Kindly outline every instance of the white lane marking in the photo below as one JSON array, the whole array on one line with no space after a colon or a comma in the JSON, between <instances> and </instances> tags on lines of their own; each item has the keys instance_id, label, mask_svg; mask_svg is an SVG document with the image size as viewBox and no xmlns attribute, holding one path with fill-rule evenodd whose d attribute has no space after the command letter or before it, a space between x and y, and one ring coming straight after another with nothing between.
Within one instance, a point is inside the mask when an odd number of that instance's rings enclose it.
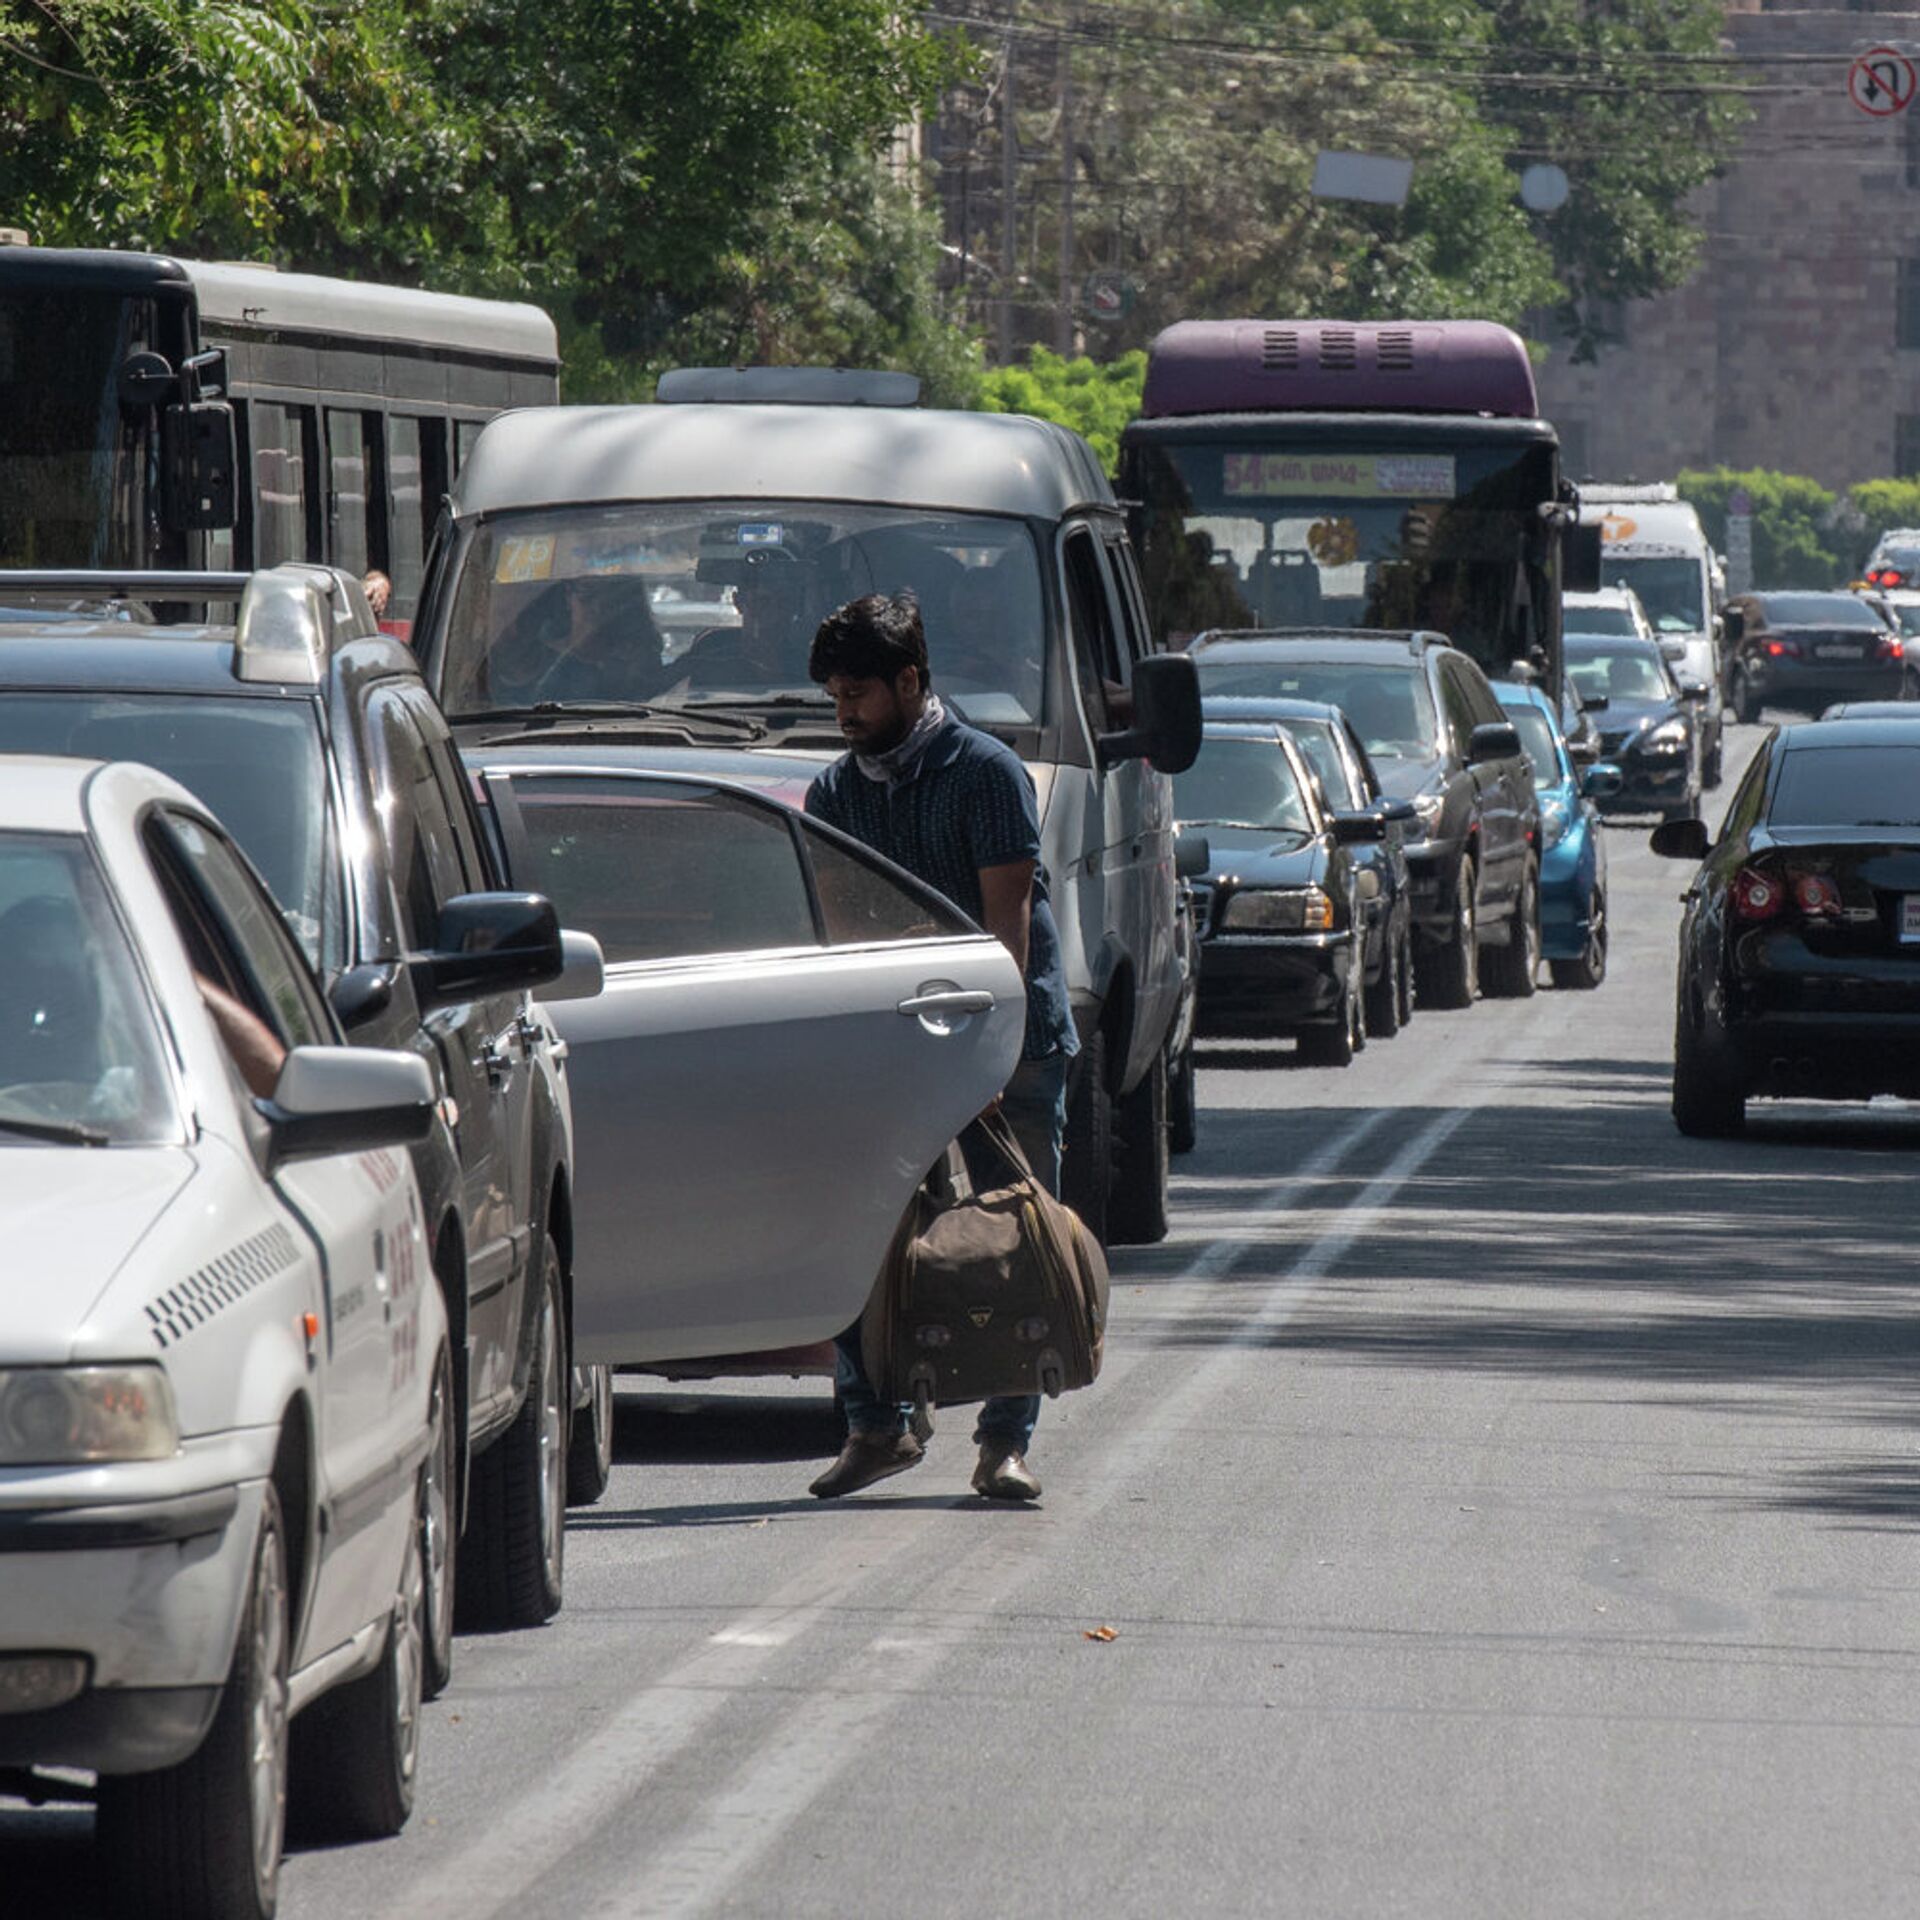
<instances>
[{"instance_id":1,"label":"white lane marking","mask_svg":"<svg viewBox=\"0 0 1920 1920\"><path fill-rule=\"evenodd\" d=\"M899 1640L897 1626L871 1640L838 1668L829 1686L810 1693L754 1742L754 1759L704 1804L696 1821L637 1871L645 1902L636 1907L631 1887L587 1910L587 1920L679 1920L711 1911L862 1752L864 1733L898 1708L904 1696L923 1694L955 1643L937 1633L916 1644ZM1402 1188L1475 1111L1464 1106L1444 1112L1420 1131L1293 1261L1261 1307L1226 1336L1225 1344L1158 1401L1151 1421L1135 1423L1127 1439L1102 1457L1102 1490L1076 1508L1068 1523L1083 1529L1126 1487L1137 1486L1141 1461L1192 1418L1192 1403L1218 1390L1215 1377L1248 1345L1267 1337L1297 1312L1318 1280L1377 1225ZM939 1612L949 1618L987 1618L1033 1567L1035 1555L1059 1548L1056 1538L998 1551L985 1547L938 1573ZM1193 1263L1220 1276L1231 1270L1253 1243L1238 1240L1210 1247ZM1272 1196L1314 1174L1306 1169L1269 1191L1266 1212L1282 1203Z\"/></svg>"}]
</instances>

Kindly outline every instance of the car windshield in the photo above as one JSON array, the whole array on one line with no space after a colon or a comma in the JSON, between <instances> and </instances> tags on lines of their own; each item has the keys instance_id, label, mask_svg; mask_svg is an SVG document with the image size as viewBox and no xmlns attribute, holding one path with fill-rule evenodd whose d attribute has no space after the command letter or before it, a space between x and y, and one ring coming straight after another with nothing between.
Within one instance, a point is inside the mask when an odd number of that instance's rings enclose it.
<instances>
[{"instance_id":1,"label":"car windshield","mask_svg":"<svg viewBox=\"0 0 1920 1920\"><path fill-rule=\"evenodd\" d=\"M1559 745L1549 716L1538 707L1529 704L1502 708L1514 726L1531 767L1536 788L1557 786L1566 777L1561 762Z\"/></svg>"},{"instance_id":2,"label":"car windshield","mask_svg":"<svg viewBox=\"0 0 1920 1920\"><path fill-rule=\"evenodd\" d=\"M1760 601L1769 623L1775 626L1811 626L1857 628L1884 632L1887 623L1872 606L1853 594L1768 594Z\"/></svg>"},{"instance_id":3,"label":"car windshield","mask_svg":"<svg viewBox=\"0 0 1920 1920\"><path fill-rule=\"evenodd\" d=\"M337 853L330 833L326 773L315 710L304 700L99 691L47 693L10 691L0 698L0 752L29 752L142 762L178 780L224 823L257 868L311 961L324 969L340 965L344 935Z\"/></svg>"},{"instance_id":4,"label":"car windshield","mask_svg":"<svg viewBox=\"0 0 1920 1920\"><path fill-rule=\"evenodd\" d=\"M836 606L874 592L910 591L919 599L935 687L965 718L984 725L1036 725L1043 717L1045 613L1037 549L1024 522L992 516L826 503L757 500L581 507L501 516L480 526L466 550L446 629L441 665L442 702L453 718L550 702L640 701L668 708L828 704L807 673L810 644L821 619Z\"/></svg>"},{"instance_id":5,"label":"car windshield","mask_svg":"<svg viewBox=\"0 0 1920 1920\"><path fill-rule=\"evenodd\" d=\"M1375 664L1295 658L1278 648L1264 657L1214 660L1203 649L1194 655L1203 695L1300 699L1342 707L1370 756L1427 759L1437 754L1437 717L1423 671L1410 661Z\"/></svg>"},{"instance_id":6,"label":"car windshield","mask_svg":"<svg viewBox=\"0 0 1920 1920\"><path fill-rule=\"evenodd\" d=\"M1352 772L1338 745L1332 723L1319 720L1293 719L1281 722L1301 748L1319 780L1328 804L1338 809L1355 809L1365 805L1364 798L1356 789Z\"/></svg>"},{"instance_id":7,"label":"car windshield","mask_svg":"<svg viewBox=\"0 0 1920 1920\"><path fill-rule=\"evenodd\" d=\"M152 1008L100 872L82 835L0 831L0 1107L0 1150L34 1138L83 1144L152 1143L180 1137L174 1097Z\"/></svg>"},{"instance_id":8,"label":"car windshield","mask_svg":"<svg viewBox=\"0 0 1920 1920\"><path fill-rule=\"evenodd\" d=\"M1569 605L1564 608L1563 621L1566 634L1623 637L1638 637L1640 632L1630 608L1611 605Z\"/></svg>"},{"instance_id":9,"label":"car windshield","mask_svg":"<svg viewBox=\"0 0 1920 1920\"><path fill-rule=\"evenodd\" d=\"M1312 831L1310 809L1290 763L1279 745L1269 740L1208 736L1194 765L1174 779L1175 816L1183 825L1237 827L1305 835Z\"/></svg>"},{"instance_id":10,"label":"car windshield","mask_svg":"<svg viewBox=\"0 0 1920 1920\"><path fill-rule=\"evenodd\" d=\"M1582 701L1657 701L1670 698L1675 690L1665 666L1651 643L1641 643L1628 647L1569 647L1566 656L1566 671Z\"/></svg>"},{"instance_id":11,"label":"car windshield","mask_svg":"<svg viewBox=\"0 0 1920 1920\"><path fill-rule=\"evenodd\" d=\"M1708 627L1702 563L1694 557L1617 554L1609 552L1603 556L1602 584L1632 588L1657 633L1703 632Z\"/></svg>"},{"instance_id":12,"label":"car windshield","mask_svg":"<svg viewBox=\"0 0 1920 1920\"><path fill-rule=\"evenodd\" d=\"M1768 819L1771 825L1797 827L1920 826L1920 745L1860 744L1797 748L1784 754Z\"/></svg>"}]
</instances>

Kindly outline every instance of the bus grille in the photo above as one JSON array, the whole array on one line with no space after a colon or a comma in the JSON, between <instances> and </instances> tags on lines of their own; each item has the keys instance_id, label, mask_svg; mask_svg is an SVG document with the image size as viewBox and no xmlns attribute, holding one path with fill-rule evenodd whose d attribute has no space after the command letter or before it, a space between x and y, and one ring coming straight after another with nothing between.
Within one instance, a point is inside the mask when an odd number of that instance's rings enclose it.
<instances>
[{"instance_id":1,"label":"bus grille","mask_svg":"<svg viewBox=\"0 0 1920 1920\"><path fill-rule=\"evenodd\" d=\"M1269 329L1264 333L1262 366L1265 370L1296 371L1299 364L1299 334L1291 329Z\"/></svg>"},{"instance_id":2,"label":"bus grille","mask_svg":"<svg viewBox=\"0 0 1920 1920\"><path fill-rule=\"evenodd\" d=\"M1320 364L1324 371L1357 371L1358 357L1356 334L1350 329L1327 328L1322 332L1320 344Z\"/></svg>"}]
</instances>

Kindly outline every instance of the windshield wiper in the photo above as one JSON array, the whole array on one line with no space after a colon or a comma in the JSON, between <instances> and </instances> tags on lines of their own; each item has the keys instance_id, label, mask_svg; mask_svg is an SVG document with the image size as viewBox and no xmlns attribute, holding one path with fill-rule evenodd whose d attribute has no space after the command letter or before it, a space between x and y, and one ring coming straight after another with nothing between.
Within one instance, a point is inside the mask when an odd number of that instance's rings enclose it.
<instances>
[{"instance_id":1,"label":"windshield wiper","mask_svg":"<svg viewBox=\"0 0 1920 1920\"><path fill-rule=\"evenodd\" d=\"M0 1133L63 1144L96 1147L109 1145L110 1135L103 1129L75 1122L40 1121L0 1115Z\"/></svg>"},{"instance_id":2,"label":"windshield wiper","mask_svg":"<svg viewBox=\"0 0 1920 1920\"><path fill-rule=\"evenodd\" d=\"M1920 820L1910 819L1867 819L1852 823L1855 828L1897 828L1920 827Z\"/></svg>"},{"instance_id":3,"label":"windshield wiper","mask_svg":"<svg viewBox=\"0 0 1920 1920\"><path fill-rule=\"evenodd\" d=\"M618 719L632 718L657 720L672 724L707 724L743 732L757 739L767 732L762 721L720 710L637 701L570 700L539 702L531 705L476 710L451 716L454 724L531 719L552 721L601 718Z\"/></svg>"},{"instance_id":4,"label":"windshield wiper","mask_svg":"<svg viewBox=\"0 0 1920 1920\"><path fill-rule=\"evenodd\" d=\"M717 695L690 701L683 710L701 713L714 712L718 713L799 710L824 710L832 707L832 697L824 693L812 693L797 690L785 693L750 696Z\"/></svg>"}]
</instances>

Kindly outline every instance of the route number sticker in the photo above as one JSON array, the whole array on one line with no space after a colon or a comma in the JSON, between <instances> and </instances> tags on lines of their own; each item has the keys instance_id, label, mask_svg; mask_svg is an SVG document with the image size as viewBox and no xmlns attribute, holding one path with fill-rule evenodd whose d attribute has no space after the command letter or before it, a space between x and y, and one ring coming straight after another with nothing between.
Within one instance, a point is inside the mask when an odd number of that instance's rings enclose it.
<instances>
[{"instance_id":1,"label":"route number sticker","mask_svg":"<svg viewBox=\"0 0 1920 1920\"><path fill-rule=\"evenodd\" d=\"M1855 58L1849 70L1847 85L1850 99L1859 110L1873 117L1887 117L1904 111L1912 102L1916 87L1916 70L1911 60L1894 48L1882 45L1873 48Z\"/></svg>"}]
</instances>

